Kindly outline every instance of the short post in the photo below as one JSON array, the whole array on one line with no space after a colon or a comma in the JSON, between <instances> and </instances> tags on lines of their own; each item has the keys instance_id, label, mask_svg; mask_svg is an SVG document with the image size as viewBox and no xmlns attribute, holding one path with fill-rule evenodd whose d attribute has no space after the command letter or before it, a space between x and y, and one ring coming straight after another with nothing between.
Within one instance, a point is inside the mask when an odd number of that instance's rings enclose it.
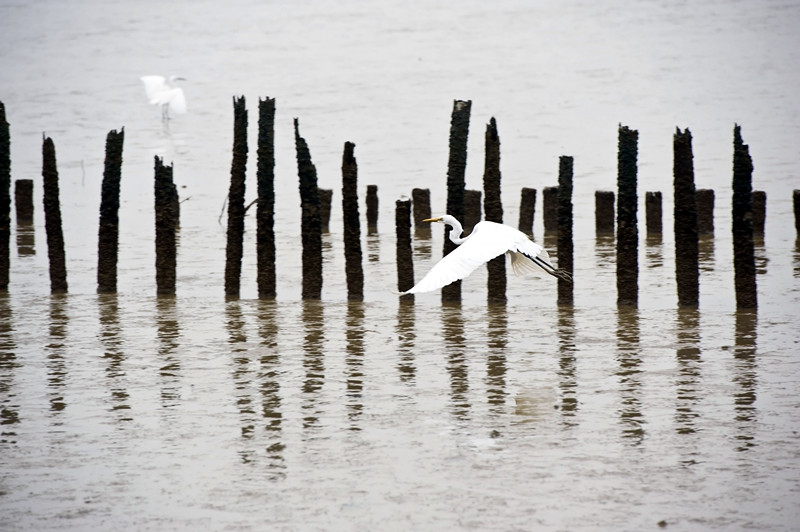
<instances>
[{"instance_id":1,"label":"short post","mask_svg":"<svg viewBox=\"0 0 800 532\"><path fill-rule=\"evenodd\" d=\"M519 216L518 229L523 232L529 235L533 235L533 222L534 218L537 192L535 188L522 187L521 194Z\"/></svg>"},{"instance_id":2,"label":"short post","mask_svg":"<svg viewBox=\"0 0 800 532\"><path fill-rule=\"evenodd\" d=\"M157 295L174 295L176 284L176 234L177 222L174 204L177 193L173 180L173 165L164 166L162 158L155 156L155 178L154 185L155 207L155 238Z\"/></svg>"},{"instance_id":3,"label":"short post","mask_svg":"<svg viewBox=\"0 0 800 532\"><path fill-rule=\"evenodd\" d=\"M559 160L559 172L557 192L558 204L557 214L558 224L557 258L559 268L565 270L572 276L574 269L573 253L574 249L573 240L573 209L572 200L573 178L573 157L567 156L561 156ZM573 305L573 284L559 276L557 283L557 304L562 305Z\"/></svg>"},{"instance_id":4,"label":"short post","mask_svg":"<svg viewBox=\"0 0 800 532\"><path fill-rule=\"evenodd\" d=\"M17 224L22 224L34 222L34 210L33 189L34 183L32 179L21 179L15 181L15 202L16 218Z\"/></svg>"},{"instance_id":5,"label":"short post","mask_svg":"<svg viewBox=\"0 0 800 532\"><path fill-rule=\"evenodd\" d=\"M231 176L228 197L228 215L225 278L225 295L229 297L238 298L240 293L240 285L241 265L243 254L244 219L245 213L245 188L246 166L248 149L247 140L247 128L248 124L247 111L245 104L245 97L233 98L234 115L233 155L231 169Z\"/></svg>"},{"instance_id":6,"label":"short post","mask_svg":"<svg viewBox=\"0 0 800 532\"><path fill-rule=\"evenodd\" d=\"M124 136L124 127L119 133L115 130L109 131L106 141L104 171L102 186L98 239L97 293L117 293L117 274L119 218L121 171Z\"/></svg>"},{"instance_id":7,"label":"short post","mask_svg":"<svg viewBox=\"0 0 800 532\"><path fill-rule=\"evenodd\" d=\"M699 244L697 207L694 178L692 140L691 133L688 128L683 133L677 128L673 140L674 162L673 166L674 180L674 223L675 245L675 265L678 301L678 306L697 306L699 302Z\"/></svg>"},{"instance_id":8,"label":"short post","mask_svg":"<svg viewBox=\"0 0 800 532\"><path fill-rule=\"evenodd\" d=\"M714 212L715 194L713 190L709 189L697 189L695 194L697 210L697 223L699 235L714 235Z\"/></svg>"},{"instance_id":9,"label":"short post","mask_svg":"<svg viewBox=\"0 0 800 532\"><path fill-rule=\"evenodd\" d=\"M322 231L326 233L329 232L329 227L331 212L333 190L320 188L318 192L320 199L320 209L321 227Z\"/></svg>"},{"instance_id":10,"label":"short post","mask_svg":"<svg viewBox=\"0 0 800 532\"><path fill-rule=\"evenodd\" d=\"M748 147L743 141L741 135L741 127L737 124L734 129L732 221L732 229L734 253L734 274L737 309L752 308L757 308L757 294L753 236L752 203L752 174L753 166Z\"/></svg>"},{"instance_id":11,"label":"short post","mask_svg":"<svg viewBox=\"0 0 800 532\"><path fill-rule=\"evenodd\" d=\"M800 238L800 189L794 189L793 192L793 206L795 223L796 233L798 238Z\"/></svg>"},{"instance_id":12,"label":"short post","mask_svg":"<svg viewBox=\"0 0 800 532\"><path fill-rule=\"evenodd\" d=\"M274 225L274 206L275 202L274 181L275 152L274 135L275 107L275 99L267 97L263 100L259 99L259 110L257 160L257 185L258 199L256 216L257 220L257 275L258 295L259 299L273 299L276 295L276 272L275 263L276 255Z\"/></svg>"},{"instance_id":13,"label":"short post","mask_svg":"<svg viewBox=\"0 0 800 532\"><path fill-rule=\"evenodd\" d=\"M558 186L551 186L543 188L543 216L544 234L555 234L558 230Z\"/></svg>"},{"instance_id":14,"label":"short post","mask_svg":"<svg viewBox=\"0 0 800 532\"><path fill-rule=\"evenodd\" d=\"M59 194L59 179L56 161L55 147L51 138L46 137L43 143L43 182L45 225L47 236L49 267L51 286L51 294L66 293L68 289L65 252Z\"/></svg>"},{"instance_id":15,"label":"short post","mask_svg":"<svg viewBox=\"0 0 800 532\"><path fill-rule=\"evenodd\" d=\"M377 185L367 185L366 196L366 207L367 227L368 233L372 234L377 233L378 215L379 211L378 190Z\"/></svg>"},{"instance_id":16,"label":"short post","mask_svg":"<svg viewBox=\"0 0 800 532\"><path fill-rule=\"evenodd\" d=\"M485 220L498 223L503 223L503 210L501 196L500 147L500 142L495 118L493 116L486 128L485 137L485 166L483 179L484 189L484 204ZM487 264L487 303L503 303L507 302L506 290L507 284L505 264L506 260L505 253L490 260Z\"/></svg>"},{"instance_id":17,"label":"short post","mask_svg":"<svg viewBox=\"0 0 800 532\"><path fill-rule=\"evenodd\" d=\"M322 283L322 249L320 205L318 190L316 168L312 162L309 149L305 139L299 135L299 120L295 118L294 123L302 217L301 218L302 250L302 299L321 299Z\"/></svg>"},{"instance_id":18,"label":"short post","mask_svg":"<svg viewBox=\"0 0 800 532\"><path fill-rule=\"evenodd\" d=\"M411 289L414 285L413 254L411 240L411 200L397 200L395 214L396 236L396 251L397 285L398 291L402 292ZM415 295L411 294L405 294L399 297L401 301L405 300L413 301Z\"/></svg>"},{"instance_id":19,"label":"short post","mask_svg":"<svg viewBox=\"0 0 800 532\"><path fill-rule=\"evenodd\" d=\"M764 233L766 212L766 203L767 201L766 192L761 190L754 190L752 193L753 217L753 232L755 236L763 237Z\"/></svg>"},{"instance_id":20,"label":"short post","mask_svg":"<svg viewBox=\"0 0 800 532\"><path fill-rule=\"evenodd\" d=\"M4 104L0 101L0 291L6 291L9 283L10 263L10 209L11 205L10 196L11 177L10 170L10 126L7 121Z\"/></svg>"},{"instance_id":21,"label":"short post","mask_svg":"<svg viewBox=\"0 0 800 532\"><path fill-rule=\"evenodd\" d=\"M646 230L647 235L662 235L662 193L659 191L645 193Z\"/></svg>"},{"instance_id":22,"label":"short post","mask_svg":"<svg viewBox=\"0 0 800 532\"><path fill-rule=\"evenodd\" d=\"M430 198L430 189L413 188L412 191L412 202L415 233L430 236L430 223L423 220L432 218Z\"/></svg>"},{"instance_id":23,"label":"short post","mask_svg":"<svg viewBox=\"0 0 800 532\"><path fill-rule=\"evenodd\" d=\"M638 238L637 215L638 206L637 183L638 131L630 129L626 126L620 126L618 144L618 188L617 211L617 278L618 306L638 306Z\"/></svg>"},{"instance_id":24,"label":"short post","mask_svg":"<svg viewBox=\"0 0 800 532\"><path fill-rule=\"evenodd\" d=\"M344 235L345 268L348 296L348 301L362 301L364 278L363 274L360 225L357 190L357 163L354 153L355 144L351 142L345 142L342 165L342 200Z\"/></svg>"},{"instance_id":25,"label":"short post","mask_svg":"<svg viewBox=\"0 0 800 532\"><path fill-rule=\"evenodd\" d=\"M615 193L612 191L595 191L595 219L596 235L614 235L615 231Z\"/></svg>"},{"instance_id":26,"label":"short post","mask_svg":"<svg viewBox=\"0 0 800 532\"><path fill-rule=\"evenodd\" d=\"M474 227L481 219L481 214L482 210L481 205L482 193L478 190L464 190L464 230L465 234L470 233Z\"/></svg>"}]
</instances>

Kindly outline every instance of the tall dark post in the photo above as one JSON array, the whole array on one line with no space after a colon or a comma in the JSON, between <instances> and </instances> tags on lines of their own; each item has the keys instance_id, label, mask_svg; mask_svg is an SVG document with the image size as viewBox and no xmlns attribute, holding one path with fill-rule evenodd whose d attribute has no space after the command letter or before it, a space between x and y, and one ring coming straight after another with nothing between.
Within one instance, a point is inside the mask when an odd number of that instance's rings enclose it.
<instances>
[{"instance_id":1,"label":"tall dark post","mask_svg":"<svg viewBox=\"0 0 800 532\"><path fill-rule=\"evenodd\" d=\"M302 248L302 299L320 299L322 288L322 247L320 205L318 190L316 168L312 162L310 152L306 140L299 135L299 120L295 118L294 123L302 217L301 218Z\"/></svg>"},{"instance_id":2,"label":"tall dark post","mask_svg":"<svg viewBox=\"0 0 800 532\"><path fill-rule=\"evenodd\" d=\"M464 190L464 215L463 226L465 234L469 234L477 223L480 222L482 213L481 202L482 193L478 190Z\"/></svg>"},{"instance_id":3,"label":"tall dark post","mask_svg":"<svg viewBox=\"0 0 800 532\"><path fill-rule=\"evenodd\" d=\"M545 234L555 234L558 230L558 187L552 186L543 188L543 224Z\"/></svg>"},{"instance_id":4,"label":"tall dark post","mask_svg":"<svg viewBox=\"0 0 800 532\"><path fill-rule=\"evenodd\" d=\"M408 290L414 286L413 256L411 234L411 200L397 200L395 214L396 236L396 251L397 285L398 291L402 292ZM400 296L400 300L406 300L413 301L415 295L411 294L405 294Z\"/></svg>"},{"instance_id":5,"label":"tall dark post","mask_svg":"<svg viewBox=\"0 0 800 532\"><path fill-rule=\"evenodd\" d=\"M766 205L767 199L765 191L757 190L752 191L753 221L753 233L757 236L763 237L765 224L766 212Z\"/></svg>"},{"instance_id":6,"label":"tall dark post","mask_svg":"<svg viewBox=\"0 0 800 532\"><path fill-rule=\"evenodd\" d=\"M98 293L115 293L117 289L117 272L121 171L124 134L124 127L119 133L115 130L109 131L106 141L104 171L102 186L98 236L98 250L97 287Z\"/></svg>"},{"instance_id":7,"label":"tall dark post","mask_svg":"<svg viewBox=\"0 0 800 532\"><path fill-rule=\"evenodd\" d=\"M752 204L752 176L753 166L748 146L744 144L741 135L741 127L737 124L734 129L733 179L732 184L733 191L732 206L732 229L734 254L735 286L737 309L752 308L757 308L757 295L753 237Z\"/></svg>"},{"instance_id":8,"label":"tall dark post","mask_svg":"<svg viewBox=\"0 0 800 532\"><path fill-rule=\"evenodd\" d=\"M573 157L567 156L561 156L559 160L558 197L558 238L557 251L558 267L567 271L571 276L574 270L573 253L574 249L573 240L573 209L572 200L573 178ZM562 305L571 305L573 301L573 284L559 277L557 283L557 304Z\"/></svg>"},{"instance_id":9,"label":"tall dark post","mask_svg":"<svg viewBox=\"0 0 800 532\"><path fill-rule=\"evenodd\" d=\"M378 191L377 185L367 185L366 196L366 207L367 227L368 233L372 234L377 232L378 214L379 210Z\"/></svg>"},{"instance_id":10,"label":"tall dark post","mask_svg":"<svg viewBox=\"0 0 800 532\"><path fill-rule=\"evenodd\" d=\"M155 211L156 282L158 295L174 295L176 284L176 242L177 214L174 206L177 193L173 180L173 165L164 166L163 159L155 156L155 179L154 183Z\"/></svg>"},{"instance_id":11,"label":"tall dark post","mask_svg":"<svg viewBox=\"0 0 800 532\"><path fill-rule=\"evenodd\" d=\"M649 235L662 235L662 194L659 190L654 192L645 192L645 205L646 233Z\"/></svg>"},{"instance_id":12,"label":"tall dark post","mask_svg":"<svg viewBox=\"0 0 800 532\"><path fill-rule=\"evenodd\" d=\"M357 186L357 163L354 153L355 144L351 142L345 142L342 164L342 200L344 236L345 269L348 294L348 301L362 301L364 280L362 262L361 238Z\"/></svg>"},{"instance_id":13,"label":"tall dark post","mask_svg":"<svg viewBox=\"0 0 800 532\"><path fill-rule=\"evenodd\" d=\"M697 189L695 193L696 200L698 235L714 235L714 212L715 194L713 190L709 189Z\"/></svg>"},{"instance_id":14,"label":"tall dark post","mask_svg":"<svg viewBox=\"0 0 800 532\"><path fill-rule=\"evenodd\" d=\"M275 99L267 97L263 100L259 99L259 109L257 159L257 187L258 199L256 215L257 221L257 275L258 297L262 299L273 299L276 295L276 254L274 224L274 206L275 202L274 179L275 153L274 133L275 111Z\"/></svg>"},{"instance_id":15,"label":"tall dark post","mask_svg":"<svg viewBox=\"0 0 800 532\"><path fill-rule=\"evenodd\" d=\"M10 126L6 119L4 103L0 102L0 291L6 291L9 283L10 261L10 210L11 206L10 191L11 184L10 163Z\"/></svg>"},{"instance_id":16,"label":"tall dark post","mask_svg":"<svg viewBox=\"0 0 800 532\"><path fill-rule=\"evenodd\" d=\"M615 231L615 193L612 191L595 191L595 223L597 235L613 235Z\"/></svg>"},{"instance_id":17,"label":"tall dark post","mask_svg":"<svg viewBox=\"0 0 800 532\"><path fill-rule=\"evenodd\" d=\"M446 207L447 213L463 223L464 219L464 204L465 174L467 159L467 145L471 107L471 101L454 100L451 121L449 144L449 154L447 176L447 194ZM442 288L441 294L442 302L461 302L461 281L457 281ZM444 233L443 257L455 249L456 245L450 241L449 236L451 230L450 226L445 226Z\"/></svg>"},{"instance_id":18,"label":"tall dark post","mask_svg":"<svg viewBox=\"0 0 800 532\"><path fill-rule=\"evenodd\" d=\"M519 217L518 229L523 232L529 235L533 235L533 222L535 213L536 197L536 189L524 187L521 190L521 195Z\"/></svg>"},{"instance_id":19,"label":"tall dark post","mask_svg":"<svg viewBox=\"0 0 800 532\"><path fill-rule=\"evenodd\" d=\"M59 194L59 181L56 160L55 148L52 138L44 138L43 147L43 182L45 225L47 236L51 293L66 293L68 289L64 243Z\"/></svg>"},{"instance_id":20,"label":"tall dark post","mask_svg":"<svg viewBox=\"0 0 800 532\"><path fill-rule=\"evenodd\" d=\"M227 297L238 298L240 293L240 285L241 265L243 253L244 218L245 214L245 179L248 148L247 143L247 133L248 119L244 96L233 99L234 117L233 152L231 170L231 176L228 197L228 215L225 278L225 293Z\"/></svg>"},{"instance_id":21,"label":"tall dark post","mask_svg":"<svg viewBox=\"0 0 800 532\"><path fill-rule=\"evenodd\" d=\"M626 126L619 127L618 161L617 227L617 277L618 305L625 306L636 306L638 302L638 242L637 209L638 205L637 184L638 131L630 129Z\"/></svg>"},{"instance_id":22,"label":"tall dark post","mask_svg":"<svg viewBox=\"0 0 800 532\"><path fill-rule=\"evenodd\" d=\"M503 223L503 210L501 198L500 144L495 117L492 117L486 128L485 137L485 163L483 180L484 188L484 204L485 220L498 223ZM507 302L506 289L507 284L505 265L505 253L487 262L488 277L487 282L487 303L503 303Z\"/></svg>"},{"instance_id":23,"label":"tall dark post","mask_svg":"<svg viewBox=\"0 0 800 532\"><path fill-rule=\"evenodd\" d=\"M674 137L674 219L676 279L679 306L697 306L699 302L699 249L698 222L693 165L692 137L688 127L683 133L677 128Z\"/></svg>"},{"instance_id":24,"label":"tall dark post","mask_svg":"<svg viewBox=\"0 0 800 532\"><path fill-rule=\"evenodd\" d=\"M318 192L320 200L320 209L321 227L322 231L326 233L329 232L329 227L331 211L333 191L332 189L326 189L320 188Z\"/></svg>"}]
</instances>

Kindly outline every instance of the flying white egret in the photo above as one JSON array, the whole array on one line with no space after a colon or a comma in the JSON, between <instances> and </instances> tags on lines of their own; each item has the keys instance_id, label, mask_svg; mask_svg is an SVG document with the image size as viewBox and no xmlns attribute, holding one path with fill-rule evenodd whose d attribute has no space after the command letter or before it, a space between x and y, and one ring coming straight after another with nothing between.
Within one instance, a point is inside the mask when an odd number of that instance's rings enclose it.
<instances>
[{"instance_id":1,"label":"flying white egret","mask_svg":"<svg viewBox=\"0 0 800 532\"><path fill-rule=\"evenodd\" d=\"M452 227L449 236L451 241L459 246L437 263L423 279L412 288L401 294L409 294L433 291L457 280L465 278L481 265L498 256L505 254L509 256L514 273L518 275L527 272L544 272L572 283L572 276L565 270L552 267L548 253L543 247L530 240L526 234L507 225L488 221L482 221L475 225L471 234L464 238L459 237L463 231L462 225L451 215L444 216L423 220L427 222L440 222Z\"/></svg>"},{"instance_id":2,"label":"flying white egret","mask_svg":"<svg viewBox=\"0 0 800 532\"><path fill-rule=\"evenodd\" d=\"M168 80L165 77L156 75L148 75L140 78L144 85L147 97L150 103L154 105L160 105L162 113L162 120L166 121L169 120L169 114L170 110L177 114L182 114L186 113L186 102L183 90L179 87L173 85L175 81L184 80L185 78L174 76L170 76Z\"/></svg>"}]
</instances>

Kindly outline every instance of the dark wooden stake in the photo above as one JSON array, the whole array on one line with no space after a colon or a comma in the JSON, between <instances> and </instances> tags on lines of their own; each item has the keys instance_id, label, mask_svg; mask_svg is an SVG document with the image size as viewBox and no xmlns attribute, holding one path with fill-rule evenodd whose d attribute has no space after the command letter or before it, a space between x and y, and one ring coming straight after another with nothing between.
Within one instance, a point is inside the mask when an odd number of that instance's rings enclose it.
<instances>
[{"instance_id":1,"label":"dark wooden stake","mask_svg":"<svg viewBox=\"0 0 800 532\"><path fill-rule=\"evenodd\" d=\"M765 191L755 190L752 193L753 221L753 232L755 236L763 237L764 233L766 212L766 207L767 199Z\"/></svg>"},{"instance_id":2,"label":"dark wooden stake","mask_svg":"<svg viewBox=\"0 0 800 532\"><path fill-rule=\"evenodd\" d=\"M614 235L615 231L615 193L612 191L595 191L595 223L597 235Z\"/></svg>"},{"instance_id":3,"label":"dark wooden stake","mask_svg":"<svg viewBox=\"0 0 800 532\"><path fill-rule=\"evenodd\" d=\"M33 189L34 183L32 179L21 179L15 181L15 200L16 220L18 224L24 224L33 222L34 218L34 210Z\"/></svg>"},{"instance_id":4,"label":"dark wooden stake","mask_svg":"<svg viewBox=\"0 0 800 532\"><path fill-rule=\"evenodd\" d=\"M555 234L558 230L558 187L553 186L543 188L543 218L544 234Z\"/></svg>"},{"instance_id":5,"label":"dark wooden stake","mask_svg":"<svg viewBox=\"0 0 800 532\"><path fill-rule=\"evenodd\" d=\"M618 306L636 306L638 302L638 241L637 210L638 206L637 183L638 131L630 129L626 126L620 126L618 144L618 177L617 210L617 276Z\"/></svg>"},{"instance_id":6,"label":"dark wooden stake","mask_svg":"<svg viewBox=\"0 0 800 532\"><path fill-rule=\"evenodd\" d=\"M482 193L478 190L464 190L464 211L464 233L469 234L477 223L481 221L481 214L482 210L481 205Z\"/></svg>"},{"instance_id":7,"label":"dark wooden stake","mask_svg":"<svg viewBox=\"0 0 800 532\"><path fill-rule=\"evenodd\" d=\"M257 185L258 199L256 216L257 220L257 275L258 295L260 299L273 299L276 295L276 252L274 226L274 207L275 201L274 180L275 152L274 133L275 111L275 99L267 97L263 100L259 99L259 112L257 158Z\"/></svg>"},{"instance_id":8,"label":"dark wooden stake","mask_svg":"<svg viewBox=\"0 0 800 532\"><path fill-rule=\"evenodd\" d=\"M321 227L322 231L326 233L329 232L329 227L331 212L333 189L324 189L320 188L318 192L320 200L320 209Z\"/></svg>"},{"instance_id":9,"label":"dark wooden stake","mask_svg":"<svg viewBox=\"0 0 800 532\"><path fill-rule=\"evenodd\" d=\"M465 206L464 202L465 174L467 159L467 146L471 108L471 101L455 100L453 105L449 141L449 152L447 176L447 189L446 212L463 223ZM457 281L442 288L441 293L442 302L461 302L461 281ZM455 249L456 245L449 239L450 227L445 225L444 234L443 257Z\"/></svg>"},{"instance_id":10,"label":"dark wooden stake","mask_svg":"<svg viewBox=\"0 0 800 532\"><path fill-rule=\"evenodd\" d=\"M348 296L349 301L362 301L364 279L362 261L361 238L357 188L357 161L354 155L355 144L351 142L345 142L342 164L342 207L343 211L345 267Z\"/></svg>"},{"instance_id":11,"label":"dark wooden stake","mask_svg":"<svg viewBox=\"0 0 800 532\"><path fill-rule=\"evenodd\" d=\"M117 272L121 171L124 136L124 127L118 132L114 129L108 133L106 141L104 171L102 185L99 219L98 242L97 293L117 293Z\"/></svg>"},{"instance_id":12,"label":"dark wooden stake","mask_svg":"<svg viewBox=\"0 0 800 532\"><path fill-rule=\"evenodd\" d=\"M55 147L52 138L44 138L43 147L43 182L45 225L47 236L51 293L66 293L68 289L64 240L63 236L59 194L59 179L56 162Z\"/></svg>"},{"instance_id":13,"label":"dark wooden stake","mask_svg":"<svg viewBox=\"0 0 800 532\"><path fill-rule=\"evenodd\" d=\"M302 216L301 221L302 245L302 299L321 299L322 283L322 248L320 206L318 190L316 168L312 162L310 152L306 140L299 135L299 121L295 117L294 122L296 148Z\"/></svg>"},{"instance_id":14,"label":"dark wooden stake","mask_svg":"<svg viewBox=\"0 0 800 532\"><path fill-rule=\"evenodd\" d=\"M430 189L413 188L412 191L412 202L415 233L421 231L430 236L430 222L423 222L423 220L432 218L430 198Z\"/></svg>"},{"instance_id":15,"label":"dark wooden stake","mask_svg":"<svg viewBox=\"0 0 800 532\"><path fill-rule=\"evenodd\" d=\"M500 144L495 117L492 117L486 128L485 137L485 161L483 181L484 189L484 204L485 220L503 224L503 210L501 198ZM506 289L507 285L506 272L506 258L504 253L487 262L488 277L487 282L487 303L503 303L507 302Z\"/></svg>"},{"instance_id":16,"label":"dark wooden stake","mask_svg":"<svg viewBox=\"0 0 800 532\"><path fill-rule=\"evenodd\" d=\"M10 190L11 184L10 161L10 126L7 121L4 104L0 101L0 290L5 292L8 288L10 269L10 211L11 205Z\"/></svg>"},{"instance_id":17,"label":"dark wooden stake","mask_svg":"<svg viewBox=\"0 0 800 532\"><path fill-rule=\"evenodd\" d=\"M164 166L163 159L155 156L155 180L154 185L155 207L156 282L158 295L174 295L176 286L176 229L178 224L175 203L177 195L176 188L173 181L173 165Z\"/></svg>"},{"instance_id":18,"label":"dark wooden stake","mask_svg":"<svg viewBox=\"0 0 800 532\"><path fill-rule=\"evenodd\" d=\"M662 235L662 193L659 191L645 192L645 206L646 228L646 233L649 235Z\"/></svg>"},{"instance_id":19,"label":"dark wooden stake","mask_svg":"<svg viewBox=\"0 0 800 532\"><path fill-rule=\"evenodd\" d=\"M558 267L572 275L574 268L573 253L574 249L573 238L573 209L572 200L573 178L573 157L567 156L561 156L559 160L558 197L558 207L557 211L558 217L558 238L557 251ZM573 284L559 277L557 283L557 304L562 305L573 305Z\"/></svg>"},{"instance_id":20,"label":"dark wooden stake","mask_svg":"<svg viewBox=\"0 0 800 532\"><path fill-rule=\"evenodd\" d=\"M709 189L697 189L695 194L696 200L698 235L714 235L714 212L715 194L713 190Z\"/></svg>"},{"instance_id":21,"label":"dark wooden stake","mask_svg":"<svg viewBox=\"0 0 800 532\"><path fill-rule=\"evenodd\" d=\"M378 189L377 185L367 185L366 194L366 206L367 228L369 234L377 233L378 213L379 202L378 201Z\"/></svg>"},{"instance_id":22,"label":"dark wooden stake","mask_svg":"<svg viewBox=\"0 0 800 532\"><path fill-rule=\"evenodd\" d=\"M699 302L699 249L698 222L693 165L692 137L688 128L683 132L676 128L673 145L674 151L674 223L675 245L675 265L678 301L678 306L697 306Z\"/></svg>"},{"instance_id":23,"label":"dark wooden stake","mask_svg":"<svg viewBox=\"0 0 800 532\"><path fill-rule=\"evenodd\" d=\"M753 236L752 177L753 166L748 146L744 144L741 135L741 127L737 124L734 129L733 175L732 186L733 190L732 207L732 229L734 253L735 286L737 309L757 308L757 294Z\"/></svg>"},{"instance_id":24,"label":"dark wooden stake","mask_svg":"<svg viewBox=\"0 0 800 532\"><path fill-rule=\"evenodd\" d=\"M536 189L532 188L522 187L521 193L518 229L523 232L529 235L533 235L533 224L535 212L536 198L537 193Z\"/></svg>"},{"instance_id":25,"label":"dark wooden stake","mask_svg":"<svg viewBox=\"0 0 800 532\"><path fill-rule=\"evenodd\" d=\"M247 142L247 131L248 121L245 97L233 98L234 118L233 151L230 183L228 197L228 215L225 278L225 295L229 297L238 298L240 293L241 265L243 254L244 217L245 213L245 182L248 147Z\"/></svg>"},{"instance_id":26,"label":"dark wooden stake","mask_svg":"<svg viewBox=\"0 0 800 532\"><path fill-rule=\"evenodd\" d=\"M800 237L800 189L794 189L793 192L793 203L794 215L796 232L799 239Z\"/></svg>"},{"instance_id":27,"label":"dark wooden stake","mask_svg":"<svg viewBox=\"0 0 800 532\"><path fill-rule=\"evenodd\" d=\"M411 234L411 200L397 200L395 214L396 236L396 253L397 283L398 291L402 292L408 290L414 286L413 256ZM414 294L405 294L400 296L400 300L407 301L414 301Z\"/></svg>"}]
</instances>

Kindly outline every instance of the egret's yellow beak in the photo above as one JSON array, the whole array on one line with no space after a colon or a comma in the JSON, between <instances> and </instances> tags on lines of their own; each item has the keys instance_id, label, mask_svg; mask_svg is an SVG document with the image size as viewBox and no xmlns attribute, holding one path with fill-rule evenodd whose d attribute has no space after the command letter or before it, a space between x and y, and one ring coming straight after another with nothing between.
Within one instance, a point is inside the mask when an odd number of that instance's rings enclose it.
<instances>
[{"instance_id":1,"label":"egret's yellow beak","mask_svg":"<svg viewBox=\"0 0 800 532\"><path fill-rule=\"evenodd\" d=\"M437 218L433 218L421 220L424 222L438 222L442 220L441 216Z\"/></svg>"}]
</instances>

